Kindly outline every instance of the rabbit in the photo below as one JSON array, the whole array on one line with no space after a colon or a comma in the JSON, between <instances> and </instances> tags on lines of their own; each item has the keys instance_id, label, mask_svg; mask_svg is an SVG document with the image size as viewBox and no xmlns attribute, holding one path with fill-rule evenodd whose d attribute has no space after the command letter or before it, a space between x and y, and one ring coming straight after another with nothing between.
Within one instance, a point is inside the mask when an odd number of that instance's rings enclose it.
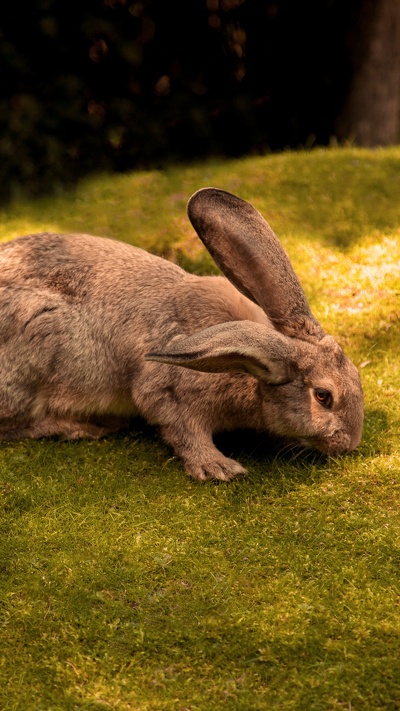
<instances>
[{"instance_id":1,"label":"rabbit","mask_svg":"<svg viewBox=\"0 0 400 711\"><path fill-rule=\"evenodd\" d=\"M363 422L363 395L358 372L331 335L327 335L310 310L306 297L287 255L269 225L255 208L244 200L219 188L198 189L188 202L188 216L197 233L225 276L196 276L165 259L125 243L85 234L40 234L24 236L0 245L0 373L0 439L11 440L29 437L99 438L124 426L137 414L158 427L161 435L182 461L186 471L196 480L213 479L227 481L247 471L238 462L223 455L214 445L213 434L244 427L273 434L332 455L351 451L360 444Z\"/></svg>"}]
</instances>

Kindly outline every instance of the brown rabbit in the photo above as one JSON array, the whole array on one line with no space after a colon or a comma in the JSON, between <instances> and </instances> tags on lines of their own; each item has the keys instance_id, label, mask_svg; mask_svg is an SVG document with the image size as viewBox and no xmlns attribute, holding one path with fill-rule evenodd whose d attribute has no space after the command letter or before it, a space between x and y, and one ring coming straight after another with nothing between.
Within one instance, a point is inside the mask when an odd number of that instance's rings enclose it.
<instances>
[{"instance_id":1,"label":"brown rabbit","mask_svg":"<svg viewBox=\"0 0 400 711\"><path fill-rule=\"evenodd\" d=\"M174 264L124 243L87 235L38 234L22 237L0 246L1 351L0 438L7 439L61 435L68 438L99 437L122 426L137 413L156 425L194 478L228 480L245 471L239 463L226 457L215 447L211 436L218 431L247 428L270 432L333 455L354 449L360 443L363 419L363 398L359 374L332 337L326 335L310 311L307 300L287 256L268 224L250 204L222 190L204 187L190 198L187 211L194 227L225 276L192 276Z\"/></svg>"}]
</instances>

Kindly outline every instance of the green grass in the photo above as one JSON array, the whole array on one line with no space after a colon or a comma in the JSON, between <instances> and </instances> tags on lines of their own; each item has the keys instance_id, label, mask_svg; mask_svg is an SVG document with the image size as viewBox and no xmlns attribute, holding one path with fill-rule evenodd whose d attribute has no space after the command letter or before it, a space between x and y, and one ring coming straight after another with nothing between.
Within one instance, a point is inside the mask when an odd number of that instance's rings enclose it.
<instances>
[{"instance_id":1,"label":"green grass","mask_svg":"<svg viewBox=\"0 0 400 711\"><path fill-rule=\"evenodd\" d=\"M352 149L292 153L228 162L211 162L165 171L86 179L71 193L33 203L15 203L1 213L0 239L38 230L83 231L112 236L169 256L201 274L214 269L185 216L185 202L193 191L207 184L225 188L255 203L281 237L304 286L315 314L360 367L366 399L365 437L357 453L328 460L311 455L297 459L271 454L261 437L224 437L221 445L249 468L248 478L229 484L199 484L189 479L171 452L142 421L133 422L131 430L97 442L28 441L0 446L0 709L45 711L165 711L263 710L367 711L400 709L400 148L372 152Z\"/></svg>"}]
</instances>

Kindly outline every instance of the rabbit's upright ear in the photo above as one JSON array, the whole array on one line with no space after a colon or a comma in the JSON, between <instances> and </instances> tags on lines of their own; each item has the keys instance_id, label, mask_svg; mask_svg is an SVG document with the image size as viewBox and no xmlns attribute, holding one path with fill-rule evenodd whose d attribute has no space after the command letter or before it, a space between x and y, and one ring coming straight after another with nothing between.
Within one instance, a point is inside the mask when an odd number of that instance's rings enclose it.
<instances>
[{"instance_id":1,"label":"rabbit's upright ear","mask_svg":"<svg viewBox=\"0 0 400 711\"><path fill-rule=\"evenodd\" d=\"M157 361L172 365L177 365L200 371L216 373L223 372L247 372L262 380L271 384L280 384L288 382L293 379L296 366L296 342L282 335L270 327L248 321L239 321L218 324L188 336L177 337L160 352L153 352L146 355L146 360Z\"/></svg>"},{"instance_id":2,"label":"rabbit's upright ear","mask_svg":"<svg viewBox=\"0 0 400 711\"><path fill-rule=\"evenodd\" d=\"M312 314L303 290L286 253L271 228L258 211L247 202L225 191L212 187L200 189L188 201L188 215L196 231L218 266L225 275L243 294L256 303L265 311L276 328L287 336L303 338L307 340L319 340L325 335L323 329Z\"/></svg>"}]
</instances>

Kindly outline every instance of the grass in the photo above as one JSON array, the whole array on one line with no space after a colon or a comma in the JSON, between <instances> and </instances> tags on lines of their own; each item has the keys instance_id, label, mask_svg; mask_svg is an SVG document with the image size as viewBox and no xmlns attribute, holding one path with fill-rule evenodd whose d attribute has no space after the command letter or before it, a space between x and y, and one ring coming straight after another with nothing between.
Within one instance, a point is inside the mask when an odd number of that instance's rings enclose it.
<instances>
[{"instance_id":1,"label":"grass","mask_svg":"<svg viewBox=\"0 0 400 711\"><path fill-rule=\"evenodd\" d=\"M227 485L199 484L189 479L153 430L139 420L127 431L98 442L27 441L0 445L0 709L33 711L187 711L242 710L367 711L400 709L400 327L400 148L373 151L349 149L293 153L228 162L214 162L156 172L86 179L71 193L33 203L15 203L2 212L0 239L39 230L86 231L126 240L167 256L200 273L214 270L185 217L185 201L196 188L215 184L254 202L276 230L290 255L317 317L360 367L366 399L365 433L358 452L327 460L312 455L294 460L273 455L263 440L246 434L222 438L222 446L249 468L248 478Z\"/></svg>"}]
</instances>

